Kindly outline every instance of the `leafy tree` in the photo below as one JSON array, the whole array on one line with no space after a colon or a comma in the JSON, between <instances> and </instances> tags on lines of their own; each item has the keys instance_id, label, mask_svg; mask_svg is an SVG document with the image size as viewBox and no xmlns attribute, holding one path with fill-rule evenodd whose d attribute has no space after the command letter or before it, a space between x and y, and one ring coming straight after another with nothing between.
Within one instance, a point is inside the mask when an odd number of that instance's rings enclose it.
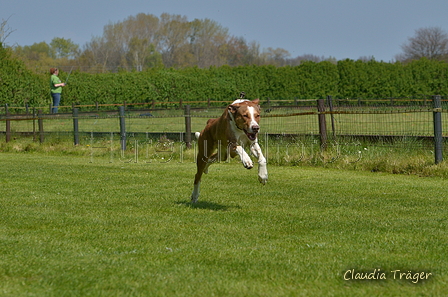
<instances>
[{"instance_id":1,"label":"leafy tree","mask_svg":"<svg viewBox=\"0 0 448 297\"><path fill-rule=\"evenodd\" d=\"M49 45L45 42L41 42L39 43L34 43L33 45L29 46L17 46L15 49L16 54L17 54L26 59L36 61L44 59L51 56L51 50Z\"/></svg>"},{"instance_id":2,"label":"leafy tree","mask_svg":"<svg viewBox=\"0 0 448 297\"><path fill-rule=\"evenodd\" d=\"M18 46L14 47L14 53L22 59L29 69L36 69L44 67L46 69L48 65L61 65L55 61L51 56L51 49L49 45L45 42L41 42L39 43L35 43L29 46Z\"/></svg>"},{"instance_id":3,"label":"leafy tree","mask_svg":"<svg viewBox=\"0 0 448 297\"><path fill-rule=\"evenodd\" d=\"M269 47L263 52L263 56L265 60L268 64L272 64L278 66L285 66L287 60L290 56L289 52L281 48L276 48L276 49Z\"/></svg>"},{"instance_id":4,"label":"leafy tree","mask_svg":"<svg viewBox=\"0 0 448 297\"><path fill-rule=\"evenodd\" d=\"M187 53L190 53L188 41L191 34L191 27L185 16L177 15L170 15L164 12L161 17L161 49L164 64L166 67L181 66L188 66L188 59L190 58Z\"/></svg>"},{"instance_id":5,"label":"leafy tree","mask_svg":"<svg viewBox=\"0 0 448 297\"><path fill-rule=\"evenodd\" d=\"M191 51L195 59L194 63L200 68L209 67L213 65L218 66L223 66L226 62L225 56L221 54L228 42L229 38L228 29L222 27L216 22L209 19L202 20L196 19L190 23L191 29L190 41Z\"/></svg>"},{"instance_id":6,"label":"leafy tree","mask_svg":"<svg viewBox=\"0 0 448 297\"><path fill-rule=\"evenodd\" d=\"M78 53L79 47L79 46L72 42L71 39L67 39L55 37L56 38L53 38L50 44L51 50L51 56L56 59L61 58L73 58L77 56L78 56L79 52Z\"/></svg>"},{"instance_id":7,"label":"leafy tree","mask_svg":"<svg viewBox=\"0 0 448 297\"><path fill-rule=\"evenodd\" d=\"M125 21L105 25L102 37L94 37L91 42L87 43L80 57L84 61L83 64L95 65L96 69L115 69L119 68L143 70L148 67L157 67L161 65L175 68L195 66L203 68L226 65L234 66L255 64L256 65L268 64L285 65L282 56L290 56L285 50L275 49L277 55L273 55L269 61L261 57L259 44L255 42L248 43L244 38L231 36L227 29L210 19L196 19L190 22L185 16L164 13L159 17L142 13L135 16L128 17Z\"/></svg>"},{"instance_id":8,"label":"leafy tree","mask_svg":"<svg viewBox=\"0 0 448 297\"><path fill-rule=\"evenodd\" d=\"M231 66L254 65L294 66L299 65L304 61L310 61L319 62L327 59L310 55L300 56L291 60L289 52L281 48L269 48L261 52L259 43L254 41L248 42L243 38L230 35L228 29L209 19L196 19L190 22L185 16L164 13L159 17L149 14L139 13L120 22L110 23L104 27L102 36L92 37L91 41L85 44L81 49L69 39L55 37L49 45L44 42L23 47L18 47L16 51L25 61L28 66L50 65L67 66L77 65L79 70L93 73L122 70L145 70L151 67L171 67L178 68L195 66L202 68L227 65Z\"/></svg>"},{"instance_id":9,"label":"leafy tree","mask_svg":"<svg viewBox=\"0 0 448 297\"><path fill-rule=\"evenodd\" d=\"M81 59L91 65L96 65L95 68L104 69L129 68L141 70L144 66L155 65L159 65L160 55L158 54L159 48L159 19L153 15L141 14L129 17L122 22L112 23L105 26L101 37L93 37L91 41L85 45L84 50L81 55Z\"/></svg>"},{"instance_id":10,"label":"leafy tree","mask_svg":"<svg viewBox=\"0 0 448 297\"><path fill-rule=\"evenodd\" d=\"M93 37L91 41L85 45L83 50L78 59L78 62L82 65L91 65L89 70L95 72L104 72L107 70L112 49L106 46L105 37Z\"/></svg>"},{"instance_id":11,"label":"leafy tree","mask_svg":"<svg viewBox=\"0 0 448 297\"><path fill-rule=\"evenodd\" d=\"M226 60L226 64L230 66L255 65L263 65L263 60L260 53L260 46L257 42L253 41L249 43L242 37L238 37L232 36L229 40L225 47L221 48L221 52L224 56Z\"/></svg>"},{"instance_id":12,"label":"leafy tree","mask_svg":"<svg viewBox=\"0 0 448 297\"><path fill-rule=\"evenodd\" d=\"M121 44L120 52L125 55L126 64L134 69L141 71L151 59L153 62L157 60L156 46L159 39L157 32L159 25L159 19L155 16L142 13L138 14L139 15L129 17L121 23L118 23L114 32L119 35L118 44Z\"/></svg>"}]
</instances>

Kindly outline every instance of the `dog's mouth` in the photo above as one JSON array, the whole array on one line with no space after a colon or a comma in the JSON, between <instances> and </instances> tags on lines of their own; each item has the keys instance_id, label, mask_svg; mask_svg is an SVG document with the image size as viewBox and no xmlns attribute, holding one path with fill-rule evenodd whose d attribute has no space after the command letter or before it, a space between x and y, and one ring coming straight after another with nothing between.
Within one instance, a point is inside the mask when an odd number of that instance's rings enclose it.
<instances>
[{"instance_id":1,"label":"dog's mouth","mask_svg":"<svg viewBox=\"0 0 448 297\"><path fill-rule=\"evenodd\" d=\"M244 131L246 135L249 139L249 140L254 141L256 139L257 135L257 133L250 133L246 130L244 128Z\"/></svg>"}]
</instances>

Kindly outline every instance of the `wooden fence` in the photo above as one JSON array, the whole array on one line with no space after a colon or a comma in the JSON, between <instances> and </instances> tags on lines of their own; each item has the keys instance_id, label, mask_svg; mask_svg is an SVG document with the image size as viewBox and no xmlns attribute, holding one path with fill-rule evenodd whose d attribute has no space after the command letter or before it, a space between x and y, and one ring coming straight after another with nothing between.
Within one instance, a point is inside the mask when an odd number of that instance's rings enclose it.
<instances>
[{"instance_id":1,"label":"wooden fence","mask_svg":"<svg viewBox=\"0 0 448 297\"><path fill-rule=\"evenodd\" d=\"M442 107L444 103L439 95L430 99L401 100L397 99L359 100L333 100L329 95L327 99L309 100L289 100L286 106L277 101L273 102L267 100L262 106L262 132L272 135L313 135L319 138L321 150L325 150L329 142L348 136L353 137L387 138L410 137L424 138L434 143L434 156L436 165L443 160L443 142L448 132L447 121L442 119L448 115ZM69 111L58 114L51 114L44 111L51 111L51 105L48 109L40 108L18 107L10 108L6 104L0 118L0 132L5 134L5 142L11 141L11 135L32 134L35 141L45 142L45 134L61 131L59 126L63 126L66 133L73 135L74 144L79 145L80 134L94 131L88 127L92 121L105 123L98 132L115 132L120 134L121 150L126 150L126 138L129 133L178 133L189 148L194 131L200 131L208 118L218 117L222 113L223 107L210 107L210 101L206 101L203 107L193 107L187 102L182 102L170 109L162 108L155 102L129 105L125 103L118 105L114 104L102 105L98 104L86 105L60 106L60 110ZM85 127L80 129L80 124Z\"/></svg>"}]
</instances>

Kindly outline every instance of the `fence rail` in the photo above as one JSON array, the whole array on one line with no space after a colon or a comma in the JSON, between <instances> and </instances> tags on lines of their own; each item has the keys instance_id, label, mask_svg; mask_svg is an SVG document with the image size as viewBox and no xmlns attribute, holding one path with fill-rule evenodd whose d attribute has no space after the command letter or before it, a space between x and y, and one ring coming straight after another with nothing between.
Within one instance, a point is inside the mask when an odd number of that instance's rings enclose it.
<instances>
[{"instance_id":1,"label":"fence rail","mask_svg":"<svg viewBox=\"0 0 448 297\"><path fill-rule=\"evenodd\" d=\"M448 116L447 109L442 107L446 104L439 95L429 99L415 99L411 100L395 99L362 100L358 99L348 100L333 100L329 95L326 100L289 100L294 104L285 106L276 101L268 101L262 105L262 132L268 135L311 135L319 138L321 149L325 149L328 143L342 137L365 138L395 138L408 137L423 138L434 143L435 164L443 161L443 144L448 135ZM34 139L44 143L47 133L63 133L73 135L75 145L79 145L79 135L83 133L119 133L122 149L126 150L126 135L130 133L141 133L158 135L165 134L177 134L190 148L193 132L202 130L208 118L220 117L224 108L210 106L209 101L202 107L193 107L185 102L171 108L156 108L156 104L146 103L128 105L124 103L120 105L113 104L75 105L59 108L68 112L57 114L44 113L44 108L3 107L3 113L0 112L0 133L4 133L6 142L11 141L11 135L34 135ZM105 106L117 108L114 110L109 108L101 110Z\"/></svg>"},{"instance_id":2,"label":"fence rail","mask_svg":"<svg viewBox=\"0 0 448 297\"><path fill-rule=\"evenodd\" d=\"M91 104L78 104L74 103L70 105L65 105L59 106L59 109L65 110L69 112L74 108L85 109L92 111L106 111L113 107L125 106L125 109L152 109L150 110L173 108L183 109L186 104L198 108L205 108L222 107L227 105L230 101L215 100L209 97L207 100L187 101L181 99L177 101L159 101L151 100L147 102L132 103L125 101L121 103L104 103L94 102ZM373 107L378 105L383 106L426 106L432 104L433 100L433 96L423 96L420 98L387 98L367 99L359 98L331 99L333 106L371 106ZM317 99L278 99L264 98L261 105L265 108L281 108L285 106L294 107L303 107L313 105ZM0 105L0 114L5 114L8 110L11 112L30 114L34 110L39 110L51 112L52 104L45 106L30 106L26 104L22 106L8 106L8 104ZM441 97L442 104L448 103L448 98Z\"/></svg>"}]
</instances>

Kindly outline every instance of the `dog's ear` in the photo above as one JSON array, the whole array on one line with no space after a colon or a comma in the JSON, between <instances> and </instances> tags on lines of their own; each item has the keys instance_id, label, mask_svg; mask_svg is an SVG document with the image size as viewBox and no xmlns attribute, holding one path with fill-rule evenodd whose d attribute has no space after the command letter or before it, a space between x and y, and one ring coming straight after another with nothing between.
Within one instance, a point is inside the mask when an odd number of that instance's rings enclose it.
<instances>
[{"instance_id":1,"label":"dog's ear","mask_svg":"<svg viewBox=\"0 0 448 297\"><path fill-rule=\"evenodd\" d=\"M233 105L229 105L228 107L228 111L229 111L233 114L236 112L239 107L240 106Z\"/></svg>"},{"instance_id":2,"label":"dog's ear","mask_svg":"<svg viewBox=\"0 0 448 297\"><path fill-rule=\"evenodd\" d=\"M252 102L258 105L259 105L259 103L260 99L258 98L253 100L252 101Z\"/></svg>"}]
</instances>

